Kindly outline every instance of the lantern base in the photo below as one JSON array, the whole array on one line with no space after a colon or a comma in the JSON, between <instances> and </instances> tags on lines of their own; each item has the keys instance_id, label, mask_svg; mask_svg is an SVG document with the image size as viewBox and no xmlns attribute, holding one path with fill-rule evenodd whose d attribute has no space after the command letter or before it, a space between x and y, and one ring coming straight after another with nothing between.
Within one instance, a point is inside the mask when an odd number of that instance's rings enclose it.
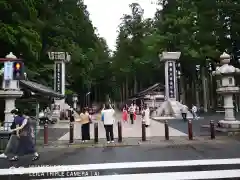
<instances>
[{"instance_id":1,"label":"lantern base","mask_svg":"<svg viewBox=\"0 0 240 180\"><path fill-rule=\"evenodd\" d=\"M221 120L218 122L219 127L223 128L236 129L240 129L240 121L236 120L233 121Z\"/></svg>"}]
</instances>

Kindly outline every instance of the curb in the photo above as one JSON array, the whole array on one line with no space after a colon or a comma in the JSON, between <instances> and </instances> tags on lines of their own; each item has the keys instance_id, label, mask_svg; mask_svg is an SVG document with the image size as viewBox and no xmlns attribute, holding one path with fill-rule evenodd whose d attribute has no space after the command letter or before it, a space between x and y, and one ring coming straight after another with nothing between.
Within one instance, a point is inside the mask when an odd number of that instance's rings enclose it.
<instances>
[{"instance_id":1,"label":"curb","mask_svg":"<svg viewBox=\"0 0 240 180\"><path fill-rule=\"evenodd\" d=\"M42 147L43 151L47 149L54 149L58 148L56 149L72 148L74 149L75 148L79 149L88 148L100 148L117 147L125 147L134 146L138 146L141 144L80 144L82 143L77 144L73 143L75 144L69 144L53 145L43 145L37 146L38 150L39 148L41 149Z\"/></svg>"},{"instance_id":2,"label":"curb","mask_svg":"<svg viewBox=\"0 0 240 180\"><path fill-rule=\"evenodd\" d=\"M156 117L151 117L152 120L159 122L163 122L164 123L166 119L168 122L175 121L183 121L183 119L177 118L171 118L167 119L169 118L163 119L156 119ZM198 121L199 120L202 120L206 118L202 117L199 117ZM187 120L191 120L194 118L187 118Z\"/></svg>"},{"instance_id":3,"label":"curb","mask_svg":"<svg viewBox=\"0 0 240 180\"><path fill-rule=\"evenodd\" d=\"M37 146L39 150L40 149L43 149L43 151L47 149L52 149L75 148L99 148L118 147L122 147L141 146L150 146L169 147L174 147L190 145L203 144L224 144L230 142L228 137L221 138L217 138L214 140L209 139L211 138L199 138L195 137L193 140L181 139L176 139L164 140L154 141L148 140L144 142L142 141L127 142L119 143L115 143L111 144L101 143L101 142L97 144L91 143L87 143L85 144L76 142L72 144L67 143L65 144L57 144L41 145Z\"/></svg>"}]
</instances>

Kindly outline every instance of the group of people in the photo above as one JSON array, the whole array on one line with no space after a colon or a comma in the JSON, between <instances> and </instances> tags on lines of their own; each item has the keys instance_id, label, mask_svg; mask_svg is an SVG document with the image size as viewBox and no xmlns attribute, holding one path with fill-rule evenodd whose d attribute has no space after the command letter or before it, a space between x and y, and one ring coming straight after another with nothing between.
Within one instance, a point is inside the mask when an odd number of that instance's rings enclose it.
<instances>
[{"instance_id":1,"label":"group of people","mask_svg":"<svg viewBox=\"0 0 240 180\"><path fill-rule=\"evenodd\" d=\"M101 111L101 120L104 126L105 130L107 143L114 143L114 132L113 130L116 118L114 109L110 103L103 105L103 107ZM92 118L90 114L89 113L87 108L84 108L83 112L80 113L80 115L75 112L72 113L72 121L79 122L81 123L82 142L86 142L86 141L90 140L90 125L92 122ZM150 126L150 111L146 104L141 113L142 117L142 121L144 121L146 125L146 127ZM136 121L136 112L133 104L132 103L129 109L128 109L131 122L133 124L134 118ZM125 106L124 106L123 111L123 121L126 122L128 121L128 113Z\"/></svg>"},{"instance_id":2,"label":"group of people","mask_svg":"<svg viewBox=\"0 0 240 180\"><path fill-rule=\"evenodd\" d=\"M136 106L132 103L128 109L127 110L127 105L124 106L122 113L122 119L124 122L128 122L128 111L129 113L129 117L132 125L133 123L134 125L134 120L136 120L137 115L136 110L137 112L137 106ZM144 121L146 125L147 128L150 124L150 119L151 121L150 114L150 110L146 103L141 111L142 121Z\"/></svg>"},{"instance_id":3,"label":"group of people","mask_svg":"<svg viewBox=\"0 0 240 180\"><path fill-rule=\"evenodd\" d=\"M187 121L187 114L189 110L189 109L186 105L182 105L181 111L183 120L186 121ZM193 120L198 120L198 115L197 114L198 110L196 106L194 105L192 105L191 111L193 116Z\"/></svg>"},{"instance_id":4,"label":"group of people","mask_svg":"<svg viewBox=\"0 0 240 180\"><path fill-rule=\"evenodd\" d=\"M35 148L34 139L33 141L34 133L33 129L31 126L31 119L26 115L27 113L23 114L20 110L16 109L10 111L14 118L10 128L12 133L5 149L4 153L0 155L0 158L8 158L8 156L13 155L9 160L13 161L17 161L19 158L19 156L30 154L34 154L32 160L35 161L39 159L39 155L36 150Z\"/></svg>"},{"instance_id":5,"label":"group of people","mask_svg":"<svg viewBox=\"0 0 240 180\"><path fill-rule=\"evenodd\" d=\"M123 109L123 114L122 118L124 122L127 122L128 120L128 113L129 111L129 115L131 123L132 124L134 124L134 120L136 120L136 106L132 104L131 104L129 108L128 107L126 104Z\"/></svg>"},{"instance_id":6,"label":"group of people","mask_svg":"<svg viewBox=\"0 0 240 180\"><path fill-rule=\"evenodd\" d=\"M90 140L90 125L92 122L92 117L89 112L88 108L84 108L82 112L80 114L72 110L72 113L70 117L70 121L72 122L76 122L81 124L81 130L82 142L86 142ZM101 113L101 118L103 122L106 134L107 143L114 142L114 139L113 126L115 122L115 111L112 107L111 104L107 104L105 105L104 105L102 110Z\"/></svg>"},{"instance_id":7,"label":"group of people","mask_svg":"<svg viewBox=\"0 0 240 180\"><path fill-rule=\"evenodd\" d=\"M82 142L86 142L90 140L90 125L92 122L92 117L89 112L88 109L89 108L84 108L82 112L80 114L72 110L72 113L70 119L71 122L76 122L81 123L81 130ZM107 143L114 142L113 124L115 123L115 111L112 107L111 104L107 104L103 106L101 113L101 118L103 122L106 134Z\"/></svg>"}]
</instances>

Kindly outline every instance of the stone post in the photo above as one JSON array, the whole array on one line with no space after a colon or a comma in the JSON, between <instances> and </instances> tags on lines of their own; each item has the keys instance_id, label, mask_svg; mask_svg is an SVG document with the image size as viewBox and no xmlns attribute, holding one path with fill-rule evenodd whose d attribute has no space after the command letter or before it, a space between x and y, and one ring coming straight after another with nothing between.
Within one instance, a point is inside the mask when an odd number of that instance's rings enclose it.
<instances>
[{"instance_id":1,"label":"stone post","mask_svg":"<svg viewBox=\"0 0 240 180\"><path fill-rule=\"evenodd\" d=\"M163 52L160 56L160 61L164 62L165 64L165 94L166 98L171 100L176 101L178 96L177 87L176 69L176 60L178 60L180 58L181 52Z\"/></svg>"},{"instance_id":2,"label":"stone post","mask_svg":"<svg viewBox=\"0 0 240 180\"><path fill-rule=\"evenodd\" d=\"M65 95L65 74L66 76L65 67L65 63L69 62L71 57L67 52L49 52L48 54L50 59L53 60L54 60L54 90L59 93L63 95ZM60 105L60 110L64 110L65 106L64 108L65 103L65 99L60 99L56 98L54 103Z\"/></svg>"}]
</instances>

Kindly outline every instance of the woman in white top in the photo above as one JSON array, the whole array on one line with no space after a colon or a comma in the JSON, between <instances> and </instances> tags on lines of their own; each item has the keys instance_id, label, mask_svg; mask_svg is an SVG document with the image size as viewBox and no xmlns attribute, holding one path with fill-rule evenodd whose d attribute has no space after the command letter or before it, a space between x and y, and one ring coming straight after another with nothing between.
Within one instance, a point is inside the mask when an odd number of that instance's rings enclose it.
<instances>
[{"instance_id":1,"label":"woman in white top","mask_svg":"<svg viewBox=\"0 0 240 180\"><path fill-rule=\"evenodd\" d=\"M149 127L151 123L150 114L150 110L147 105L146 103L144 106L144 108L142 116L144 123L145 121L146 127Z\"/></svg>"}]
</instances>

